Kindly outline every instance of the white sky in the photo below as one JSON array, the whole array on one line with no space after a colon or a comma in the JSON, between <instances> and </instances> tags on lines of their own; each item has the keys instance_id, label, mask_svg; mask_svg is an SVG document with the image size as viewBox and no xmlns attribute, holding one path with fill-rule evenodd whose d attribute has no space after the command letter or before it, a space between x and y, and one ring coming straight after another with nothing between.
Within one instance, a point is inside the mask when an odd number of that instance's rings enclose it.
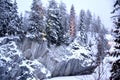
<instances>
[{"instance_id":1,"label":"white sky","mask_svg":"<svg viewBox=\"0 0 120 80\"><path fill-rule=\"evenodd\" d=\"M66 4L68 13L69 13L72 3L73 4L75 8L76 14L77 15L79 15L79 13L81 9L88 10L88 9L94 14L97 16L100 16L101 19L103 24L104 24L107 29L110 29L112 26L112 20L110 18L112 15L109 13L114 9L112 8L113 4L111 0L55 0L59 3L61 1L65 3ZM20 13L22 13L20 12L25 13L23 12L27 10L30 11L30 7L32 2L32 0L17 0L18 6L18 12ZM45 7L48 6L48 0L41 0L43 4Z\"/></svg>"}]
</instances>

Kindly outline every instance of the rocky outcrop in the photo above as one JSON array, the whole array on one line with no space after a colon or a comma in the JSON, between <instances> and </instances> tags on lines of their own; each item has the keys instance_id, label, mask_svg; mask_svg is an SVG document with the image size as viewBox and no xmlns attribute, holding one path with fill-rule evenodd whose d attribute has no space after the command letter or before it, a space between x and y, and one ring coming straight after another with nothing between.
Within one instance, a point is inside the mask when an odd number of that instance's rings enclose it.
<instances>
[{"instance_id":1,"label":"rocky outcrop","mask_svg":"<svg viewBox=\"0 0 120 80\"><path fill-rule=\"evenodd\" d=\"M26 38L23 43L20 47L22 51L24 56L28 59L32 59L33 60L38 58L44 56L44 55L48 50L47 46L47 42L43 41L42 43L39 43L35 41L33 41L28 38Z\"/></svg>"},{"instance_id":2,"label":"rocky outcrop","mask_svg":"<svg viewBox=\"0 0 120 80\"><path fill-rule=\"evenodd\" d=\"M24 56L28 59L32 60L36 59L40 62L49 70L50 70L51 74L51 77L60 76L67 76L76 75L91 74L94 70L96 68L96 64L92 65L93 62L92 61L90 57L91 56L89 56L85 54L84 56L82 55L81 54L82 58L82 59L77 58L73 57L74 58L68 58L68 56L73 56L73 54L70 54L72 53L65 48L68 47L64 45L57 47L53 45L51 45L49 49L47 46L47 41L42 41L44 42L39 43L35 41L33 41L28 38L26 38L23 43L23 44L21 48L22 51ZM79 49L78 47L77 51ZM91 60L91 62L89 62L90 60ZM82 54L84 53L79 53ZM86 63L87 62L89 63Z\"/></svg>"},{"instance_id":3,"label":"rocky outcrop","mask_svg":"<svg viewBox=\"0 0 120 80\"><path fill-rule=\"evenodd\" d=\"M85 66L81 66L82 63L83 62L78 59L72 59L68 61L63 61L57 64L54 71L53 70L52 77L61 76L67 76L80 75L91 74L94 70L96 67L97 66L87 66L89 67Z\"/></svg>"}]
</instances>

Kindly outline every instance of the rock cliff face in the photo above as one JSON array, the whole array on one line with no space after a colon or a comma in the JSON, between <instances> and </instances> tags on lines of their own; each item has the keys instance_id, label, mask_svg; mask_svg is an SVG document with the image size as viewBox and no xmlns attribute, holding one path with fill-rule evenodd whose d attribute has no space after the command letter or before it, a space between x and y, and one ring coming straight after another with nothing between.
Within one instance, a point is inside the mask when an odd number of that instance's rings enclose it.
<instances>
[{"instance_id":1,"label":"rock cliff face","mask_svg":"<svg viewBox=\"0 0 120 80\"><path fill-rule=\"evenodd\" d=\"M26 38L23 43L20 47L23 53L23 57L24 55L27 59L32 60L36 59L40 62L49 70L50 70L51 74L51 77L60 76L67 76L76 75L91 74L94 70L97 67L95 66L97 65L93 64L93 60L90 56L90 54L84 54L79 52L79 46L77 49L73 47L74 50L77 50L78 50L79 54L76 59L74 56L73 58L74 54L68 49L68 46L65 46L65 45L57 47L53 45L51 45L49 49L47 46L47 41L42 41L44 42L40 43L33 41L28 38ZM76 51L73 51L73 53L74 52ZM78 58L81 57L83 58ZM72 50L72 48L70 49Z\"/></svg>"},{"instance_id":2,"label":"rock cliff face","mask_svg":"<svg viewBox=\"0 0 120 80\"><path fill-rule=\"evenodd\" d=\"M32 59L30 60L37 59L40 57L43 57L45 54L46 53L48 52L47 44L48 43L43 41L42 43L39 43L35 41L29 40L31 39L26 38L23 43L21 47L21 51L22 49L23 55L28 59Z\"/></svg>"}]
</instances>

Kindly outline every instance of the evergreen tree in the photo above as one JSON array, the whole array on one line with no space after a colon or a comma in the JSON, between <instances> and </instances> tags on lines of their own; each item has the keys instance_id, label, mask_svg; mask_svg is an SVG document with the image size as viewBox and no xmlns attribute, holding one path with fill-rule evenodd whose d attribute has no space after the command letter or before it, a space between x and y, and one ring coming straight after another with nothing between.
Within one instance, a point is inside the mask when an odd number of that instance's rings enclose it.
<instances>
[{"instance_id":1,"label":"evergreen tree","mask_svg":"<svg viewBox=\"0 0 120 80\"><path fill-rule=\"evenodd\" d=\"M96 39L98 40L98 45L97 43L98 47L98 51L97 58L99 58L98 61L101 62L104 58L106 56L105 51L108 50L108 45L107 47L108 42L106 38L105 37L106 33L107 35L107 30L103 27L105 26L100 25L102 26L99 26L100 29L98 33L97 32L98 36Z\"/></svg>"},{"instance_id":2,"label":"evergreen tree","mask_svg":"<svg viewBox=\"0 0 120 80\"><path fill-rule=\"evenodd\" d=\"M98 16L96 20L95 19L93 24L94 30L94 32L99 33L99 32L101 29L101 20L99 16Z\"/></svg>"},{"instance_id":3,"label":"evergreen tree","mask_svg":"<svg viewBox=\"0 0 120 80\"><path fill-rule=\"evenodd\" d=\"M26 11L23 18L23 27L25 32L29 31L30 28L29 19L30 12L28 11Z\"/></svg>"},{"instance_id":4,"label":"evergreen tree","mask_svg":"<svg viewBox=\"0 0 120 80\"><path fill-rule=\"evenodd\" d=\"M69 30L70 38L73 40L75 38L76 34L76 24L75 21L76 23L75 19L76 20L75 16L75 12L73 4L71 7L69 19Z\"/></svg>"},{"instance_id":5,"label":"evergreen tree","mask_svg":"<svg viewBox=\"0 0 120 80\"><path fill-rule=\"evenodd\" d=\"M42 5L41 0L33 0L33 1L30 14L29 19L29 26L31 27L28 28L28 32L33 35L31 37L35 39L33 40L36 40L40 42L42 39L42 34L45 30L45 26L44 23L45 25L44 19L44 15L45 15L43 6Z\"/></svg>"},{"instance_id":6,"label":"evergreen tree","mask_svg":"<svg viewBox=\"0 0 120 80\"><path fill-rule=\"evenodd\" d=\"M21 19L18 15L17 9L17 5L16 0L15 0L12 6L10 16L10 21L8 27L8 31L7 31L9 35L12 35L10 34L15 35L19 32L22 25L22 17Z\"/></svg>"},{"instance_id":7,"label":"evergreen tree","mask_svg":"<svg viewBox=\"0 0 120 80\"><path fill-rule=\"evenodd\" d=\"M49 6L47 12L47 19L46 23L47 21L46 29L47 37L49 44L51 43L54 44L59 45L64 42L62 41L64 40L63 37L63 28L60 21L60 12L59 14L60 11L58 7L56 2L54 1L56 0L50 0L49 2Z\"/></svg>"},{"instance_id":8,"label":"evergreen tree","mask_svg":"<svg viewBox=\"0 0 120 80\"><path fill-rule=\"evenodd\" d=\"M107 50L109 50L108 41L105 37L105 35L109 32L105 29L104 25L101 24L101 28L99 32L99 36L101 41L102 51L101 50L102 54L102 58L103 57L106 55L105 52Z\"/></svg>"},{"instance_id":9,"label":"evergreen tree","mask_svg":"<svg viewBox=\"0 0 120 80\"><path fill-rule=\"evenodd\" d=\"M15 0L13 4L11 1L12 0L1 0L0 3L0 12L1 10L0 17L0 36L4 36L9 34L10 35L15 35L17 32L18 28L20 25L19 21L20 23L19 19L20 21L17 11L17 4Z\"/></svg>"},{"instance_id":10,"label":"evergreen tree","mask_svg":"<svg viewBox=\"0 0 120 80\"><path fill-rule=\"evenodd\" d=\"M115 26L114 34L115 38L114 40L115 44L114 48L115 47L114 53L113 51L112 56L117 57L120 55L120 16L117 16L115 17L117 21L114 22ZM111 80L119 80L120 78L120 59L119 59L115 61L112 66L111 73L112 73L110 79ZM116 3L114 4L115 10L114 8L113 13L117 11L118 12L120 12L116 10L120 9L119 6L120 8L120 0L116 0ZM116 9L117 4L118 6Z\"/></svg>"},{"instance_id":11,"label":"evergreen tree","mask_svg":"<svg viewBox=\"0 0 120 80\"><path fill-rule=\"evenodd\" d=\"M0 0L0 36L5 36L5 35L8 31L8 26L11 19L10 20L11 13L10 15L11 11L13 4L12 5L11 0Z\"/></svg>"},{"instance_id":12,"label":"evergreen tree","mask_svg":"<svg viewBox=\"0 0 120 80\"><path fill-rule=\"evenodd\" d=\"M17 33L17 34L21 40L24 40L25 37L27 32L26 29L27 26L24 25L25 21L24 23L22 13L19 17L18 21L16 22L18 22ZM28 23L27 22L27 24L28 24Z\"/></svg>"},{"instance_id":13,"label":"evergreen tree","mask_svg":"<svg viewBox=\"0 0 120 80\"><path fill-rule=\"evenodd\" d=\"M66 11L66 7L65 3L61 2L59 6L60 10L60 21L62 28L63 26L64 33L65 35L68 31L68 15Z\"/></svg>"},{"instance_id":14,"label":"evergreen tree","mask_svg":"<svg viewBox=\"0 0 120 80\"><path fill-rule=\"evenodd\" d=\"M80 33L80 44L84 46L86 45L87 41L87 33L86 35L87 31L86 28L87 30L86 21L86 15L84 10L81 10L80 13L79 18L78 29Z\"/></svg>"},{"instance_id":15,"label":"evergreen tree","mask_svg":"<svg viewBox=\"0 0 120 80\"><path fill-rule=\"evenodd\" d=\"M90 11L88 10L87 9L86 15L86 19L85 23L87 28L86 29L87 32L91 30L90 29L92 21L92 15Z\"/></svg>"},{"instance_id":16,"label":"evergreen tree","mask_svg":"<svg viewBox=\"0 0 120 80\"><path fill-rule=\"evenodd\" d=\"M113 32L114 32L114 38L115 36L114 42L116 43L114 47L115 49L113 53L112 52L112 56L118 57L120 54L120 17L119 17L116 19L118 20L114 22L115 26L115 28Z\"/></svg>"}]
</instances>

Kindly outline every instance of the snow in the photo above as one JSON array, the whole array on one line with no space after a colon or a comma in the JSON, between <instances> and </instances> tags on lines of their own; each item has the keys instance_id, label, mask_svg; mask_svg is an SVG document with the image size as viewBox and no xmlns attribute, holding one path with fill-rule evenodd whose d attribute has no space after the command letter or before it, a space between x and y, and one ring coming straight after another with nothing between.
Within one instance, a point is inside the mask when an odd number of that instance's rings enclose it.
<instances>
[{"instance_id":1,"label":"snow","mask_svg":"<svg viewBox=\"0 0 120 80\"><path fill-rule=\"evenodd\" d=\"M8 36L4 37L0 37L0 44L2 40L3 41L5 38L12 39L19 39L19 37L17 36Z\"/></svg>"},{"instance_id":2,"label":"snow","mask_svg":"<svg viewBox=\"0 0 120 80\"><path fill-rule=\"evenodd\" d=\"M3 59L7 61L11 61L11 57L10 59L8 55L12 55L14 50L15 50L14 54L15 56L15 54L20 56L22 54L17 48L17 46L15 42L12 41L8 41L10 42L0 46L0 54L1 52L0 56L2 60ZM15 39L19 37L1 37L0 39L0 43L2 43L3 40L7 38L8 39L14 39L15 38ZM4 55L4 53L5 53L5 54ZM3 55L2 56L2 54L3 54Z\"/></svg>"},{"instance_id":3,"label":"snow","mask_svg":"<svg viewBox=\"0 0 120 80\"><path fill-rule=\"evenodd\" d=\"M28 33L27 33L26 37L30 38L34 38L35 36L35 35Z\"/></svg>"},{"instance_id":4,"label":"snow","mask_svg":"<svg viewBox=\"0 0 120 80\"><path fill-rule=\"evenodd\" d=\"M24 60L20 66L27 66L25 67L29 68L31 74L32 73L36 70L30 66L34 65L38 65L36 66L39 67L42 73L46 74L46 77L52 76L51 75L50 71L47 70L44 65L39 62L37 61L39 60L34 60L32 61L28 60Z\"/></svg>"},{"instance_id":5,"label":"snow","mask_svg":"<svg viewBox=\"0 0 120 80\"><path fill-rule=\"evenodd\" d=\"M35 78L31 79L32 78L27 78L27 80L37 80Z\"/></svg>"},{"instance_id":6,"label":"snow","mask_svg":"<svg viewBox=\"0 0 120 80\"><path fill-rule=\"evenodd\" d=\"M11 58L3 56L0 55L1 59L2 59L8 62L9 61L11 61Z\"/></svg>"},{"instance_id":7,"label":"snow","mask_svg":"<svg viewBox=\"0 0 120 80\"><path fill-rule=\"evenodd\" d=\"M84 53L86 56L89 52L89 51L85 49L85 48L81 46L76 42L75 42L70 45L71 47L70 49L70 47L66 49L72 53L72 56L68 56L69 59L76 58L83 60L84 57L80 55L82 54L80 53ZM77 48L80 48L76 50L72 49L72 45L73 46Z\"/></svg>"},{"instance_id":8,"label":"snow","mask_svg":"<svg viewBox=\"0 0 120 80\"><path fill-rule=\"evenodd\" d=\"M22 54L22 52L21 51L17 49L17 46L15 42L11 42L11 45L15 46L14 47L9 49L12 51L12 50L16 50L16 52L14 52L14 56L15 54L21 56Z\"/></svg>"},{"instance_id":9,"label":"snow","mask_svg":"<svg viewBox=\"0 0 120 80\"><path fill-rule=\"evenodd\" d=\"M113 40L113 36L111 34L107 34L105 35L106 39L110 41L111 40Z\"/></svg>"},{"instance_id":10,"label":"snow","mask_svg":"<svg viewBox=\"0 0 120 80\"><path fill-rule=\"evenodd\" d=\"M72 56L65 56L69 59L76 58L82 60L84 60L86 62L91 62L95 60L95 57L94 57L97 53L98 52L97 49L97 40L95 38L96 35L97 36L99 35L97 34L96 33L94 37L94 34L93 36L91 32L88 32L87 34L88 38L87 42L88 41L86 46L81 46L79 42L79 36L80 36L79 32L77 32L77 36L75 40L70 44L71 45L67 47L67 50L71 52L69 53L72 53ZM86 57L82 55L87 55L85 56L89 57L89 61L87 58L84 58ZM92 46L90 47L88 46L90 43L91 41ZM77 49L74 49L75 48Z\"/></svg>"},{"instance_id":11,"label":"snow","mask_svg":"<svg viewBox=\"0 0 120 80\"><path fill-rule=\"evenodd\" d=\"M30 61L26 60L26 61L22 61L22 64L19 66L27 66L25 67L29 68L31 74L34 70L28 63Z\"/></svg>"}]
</instances>

